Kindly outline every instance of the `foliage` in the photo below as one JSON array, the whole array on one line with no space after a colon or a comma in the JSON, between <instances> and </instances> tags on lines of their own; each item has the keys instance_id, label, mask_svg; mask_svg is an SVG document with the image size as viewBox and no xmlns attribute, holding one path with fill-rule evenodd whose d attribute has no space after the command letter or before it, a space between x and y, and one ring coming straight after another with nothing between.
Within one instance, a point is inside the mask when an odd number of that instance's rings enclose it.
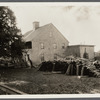
<instances>
[{"instance_id":1,"label":"foliage","mask_svg":"<svg viewBox=\"0 0 100 100\"><path fill-rule=\"evenodd\" d=\"M17 28L16 23L16 18L13 12L10 8L2 6L0 8L0 57L12 57L16 56L14 57L21 56L22 54L22 47L23 43L21 38L22 38L21 34L18 34L22 32Z\"/></svg>"},{"instance_id":2,"label":"foliage","mask_svg":"<svg viewBox=\"0 0 100 100\"><path fill-rule=\"evenodd\" d=\"M18 40L14 41L11 45L11 55L13 58L16 57L21 57L22 55L23 50L24 46L24 42L21 41L21 40Z\"/></svg>"},{"instance_id":3,"label":"foliage","mask_svg":"<svg viewBox=\"0 0 100 100\"><path fill-rule=\"evenodd\" d=\"M83 56L83 58L84 58L88 59L89 57L88 58L88 53L86 51Z\"/></svg>"}]
</instances>

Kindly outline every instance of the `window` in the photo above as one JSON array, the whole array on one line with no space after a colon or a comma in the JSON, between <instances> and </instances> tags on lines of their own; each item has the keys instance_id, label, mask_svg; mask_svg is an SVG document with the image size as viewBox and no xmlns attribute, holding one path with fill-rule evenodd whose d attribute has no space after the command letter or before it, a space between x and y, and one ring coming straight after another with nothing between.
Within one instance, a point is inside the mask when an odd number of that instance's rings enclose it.
<instances>
[{"instance_id":1,"label":"window","mask_svg":"<svg viewBox=\"0 0 100 100\"><path fill-rule=\"evenodd\" d=\"M41 43L41 49L44 49L44 45L45 44Z\"/></svg>"},{"instance_id":2,"label":"window","mask_svg":"<svg viewBox=\"0 0 100 100\"><path fill-rule=\"evenodd\" d=\"M54 49L57 49L57 45L54 43L53 45Z\"/></svg>"},{"instance_id":3,"label":"window","mask_svg":"<svg viewBox=\"0 0 100 100\"><path fill-rule=\"evenodd\" d=\"M25 43L26 49L32 49L32 43L33 42L29 41Z\"/></svg>"},{"instance_id":4,"label":"window","mask_svg":"<svg viewBox=\"0 0 100 100\"><path fill-rule=\"evenodd\" d=\"M44 59L44 54L41 54L41 60L43 63Z\"/></svg>"},{"instance_id":5,"label":"window","mask_svg":"<svg viewBox=\"0 0 100 100\"><path fill-rule=\"evenodd\" d=\"M57 54L54 54L54 60L57 60Z\"/></svg>"},{"instance_id":6,"label":"window","mask_svg":"<svg viewBox=\"0 0 100 100\"><path fill-rule=\"evenodd\" d=\"M65 43L62 44L62 49L65 49Z\"/></svg>"},{"instance_id":7,"label":"window","mask_svg":"<svg viewBox=\"0 0 100 100\"><path fill-rule=\"evenodd\" d=\"M49 36L52 37L52 32L50 32Z\"/></svg>"}]
</instances>

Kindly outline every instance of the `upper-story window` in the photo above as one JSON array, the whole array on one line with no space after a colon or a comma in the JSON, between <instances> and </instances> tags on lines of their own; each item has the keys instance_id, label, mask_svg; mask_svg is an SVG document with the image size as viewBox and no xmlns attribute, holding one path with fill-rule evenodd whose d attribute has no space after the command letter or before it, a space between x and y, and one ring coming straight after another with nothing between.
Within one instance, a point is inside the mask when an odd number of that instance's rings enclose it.
<instances>
[{"instance_id":1,"label":"upper-story window","mask_svg":"<svg viewBox=\"0 0 100 100\"><path fill-rule=\"evenodd\" d=\"M62 44L62 49L65 49L65 43Z\"/></svg>"},{"instance_id":2,"label":"upper-story window","mask_svg":"<svg viewBox=\"0 0 100 100\"><path fill-rule=\"evenodd\" d=\"M50 31L49 36L52 37L52 32L51 33Z\"/></svg>"},{"instance_id":3,"label":"upper-story window","mask_svg":"<svg viewBox=\"0 0 100 100\"><path fill-rule=\"evenodd\" d=\"M41 49L44 49L44 43L41 43Z\"/></svg>"},{"instance_id":4,"label":"upper-story window","mask_svg":"<svg viewBox=\"0 0 100 100\"><path fill-rule=\"evenodd\" d=\"M53 45L54 49L57 49L57 44L55 42Z\"/></svg>"},{"instance_id":5,"label":"upper-story window","mask_svg":"<svg viewBox=\"0 0 100 100\"><path fill-rule=\"evenodd\" d=\"M25 43L26 49L32 49L32 43L33 42L29 41Z\"/></svg>"}]
</instances>

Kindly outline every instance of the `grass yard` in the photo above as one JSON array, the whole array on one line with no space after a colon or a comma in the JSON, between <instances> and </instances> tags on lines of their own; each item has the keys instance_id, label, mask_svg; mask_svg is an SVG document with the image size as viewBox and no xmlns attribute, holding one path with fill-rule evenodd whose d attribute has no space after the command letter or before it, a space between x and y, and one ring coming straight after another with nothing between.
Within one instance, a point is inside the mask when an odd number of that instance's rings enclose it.
<instances>
[{"instance_id":1,"label":"grass yard","mask_svg":"<svg viewBox=\"0 0 100 100\"><path fill-rule=\"evenodd\" d=\"M80 79L76 76L69 76L62 74L56 74L45 72L41 72L36 69L12 69L6 68L8 69L4 68L6 69L2 68L4 69L0 69L1 79L0 79L2 83L6 84L7 85L20 90L29 94L71 94L88 93L100 93L100 78L86 77L80 78Z\"/></svg>"}]
</instances>

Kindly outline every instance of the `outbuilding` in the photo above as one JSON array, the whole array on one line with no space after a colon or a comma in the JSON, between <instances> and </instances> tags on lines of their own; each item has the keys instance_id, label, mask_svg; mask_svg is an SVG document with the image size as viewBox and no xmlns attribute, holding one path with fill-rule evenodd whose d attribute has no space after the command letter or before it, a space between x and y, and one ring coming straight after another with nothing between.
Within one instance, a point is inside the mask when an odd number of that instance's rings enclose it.
<instances>
[{"instance_id":1,"label":"outbuilding","mask_svg":"<svg viewBox=\"0 0 100 100\"><path fill-rule=\"evenodd\" d=\"M67 56L74 55L72 56L84 58L93 59L94 57L94 45L70 45L72 46L68 46L67 50L68 48L67 52Z\"/></svg>"}]
</instances>

